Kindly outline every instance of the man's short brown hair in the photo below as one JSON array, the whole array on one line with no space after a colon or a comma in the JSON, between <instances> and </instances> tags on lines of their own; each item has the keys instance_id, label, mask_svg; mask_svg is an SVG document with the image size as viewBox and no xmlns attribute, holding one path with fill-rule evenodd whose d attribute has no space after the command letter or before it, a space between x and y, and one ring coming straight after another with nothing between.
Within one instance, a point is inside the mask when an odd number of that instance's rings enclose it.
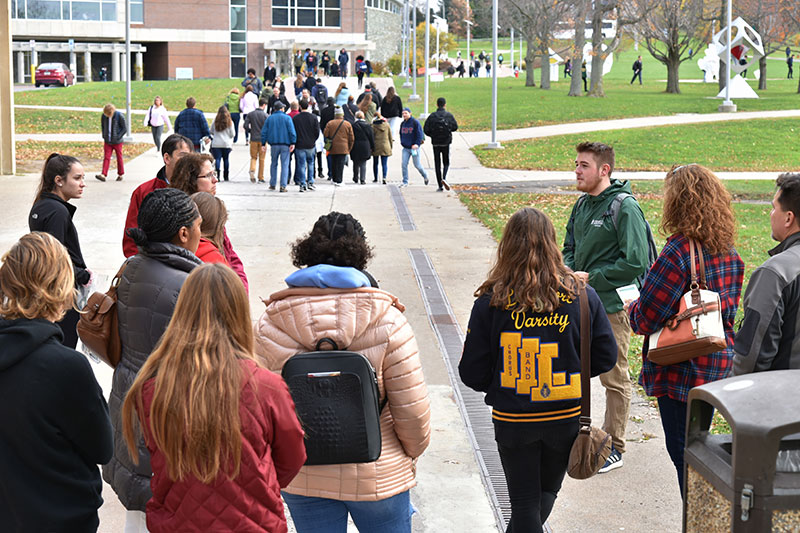
<instances>
[{"instance_id":1,"label":"man's short brown hair","mask_svg":"<svg viewBox=\"0 0 800 533\"><path fill-rule=\"evenodd\" d=\"M592 153L596 163L599 168L606 164L609 165L609 170L608 174L610 177L613 172L615 164L615 153L613 147L600 142L584 142L576 145L576 153Z\"/></svg>"},{"instance_id":2,"label":"man's short brown hair","mask_svg":"<svg viewBox=\"0 0 800 533\"><path fill-rule=\"evenodd\" d=\"M196 104L196 102L195 98L191 97L188 97L186 101L186 107L189 108L194 108Z\"/></svg>"}]
</instances>

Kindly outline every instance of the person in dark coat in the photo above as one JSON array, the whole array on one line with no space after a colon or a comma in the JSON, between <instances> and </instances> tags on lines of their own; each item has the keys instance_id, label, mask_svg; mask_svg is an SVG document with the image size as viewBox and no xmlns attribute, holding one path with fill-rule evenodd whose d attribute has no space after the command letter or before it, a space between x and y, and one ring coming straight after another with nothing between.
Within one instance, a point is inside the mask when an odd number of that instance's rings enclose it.
<instances>
[{"instance_id":1,"label":"person in dark coat","mask_svg":"<svg viewBox=\"0 0 800 533\"><path fill-rule=\"evenodd\" d=\"M451 189L446 180L449 167L449 149L452 142L452 132L458 130L458 125L456 120L452 114L446 110L446 99L440 96L437 100L437 111L431 114L425 121L423 130L425 134L431 138L431 142L433 149L435 170L438 183L438 192Z\"/></svg>"},{"instance_id":2,"label":"person in dark coat","mask_svg":"<svg viewBox=\"0 0 800 533\"><path fill-rule=\"evenodd\" d=\"M117 171L118 175L116 181L122 181L124 174L124 165L122 153L123 140L127 132L127 124L124 116L116 109L114 105L109 103L104 106L103 113L101 120L101 127L104 144L104 154L102 170L101 174L94 176L101 181L106 181L111 159L112 153L116 154Z\"/></svg>"},{"instance_id":3,"label":"person in dark coat","mask_svg":"<svg viewBox=\"0 0 800 533\"><path fill-rule=\"evenodd\" d=\"M106 402L86 357L62 344L62 334L56 322L63 316L63 310L72 304L74 280L71 258L63 246L48 233L34 232L24 236L4 255L0 276L0 417L0 530L12 532L63 532L94 533L99 525L97 510L102 504L102 483L97 465L105 463L111 458L113 447L112 430Z\"/></svg>"},{"instance_id":4,"label":"person in dark coat","mask_svg":"<svg viewBox=\"0 0 800 533\"><path fill-rule=\"evenodd\" d=\"M393 136L396 139L399 135L399 129L402 116L403 106L401 98L397 95L394 86L387 88L386 96L382 100L380 106L380 114L389 122Z\"/></svg>"},{"instance_id":5,"label":"person in dark coat","mask_svg":"<svg viewBox=\"0 0 800 533\"><path fill-rule=\"evenodd\" d=\"M265 69L263 75L263 86L266 87L274 83L277 74L274 61L270 61L268 66Z\"/></svg>"},{"instance_id":6,"label":"person in dark coat","mask_svg":"<svg viewBox=\"0 0 800 533\"><path fill-rule=\"evenodd\" d=\"M374 148L374 135L371 124L366 122L364 113L360 110L355 113L356 120L353 125L354 143L349 155L353 161L353 179L354 183L366 184L366 163L371 159Z\"/></svg>"},{"instance_id":7,"label":"person in dark coat","mask_svg":"<svg viewBox=\"0 0 800 533\"><path fill-rule=\"evenodd\" d=\"M72 219L77 208L68 202L72 199L82 198L85 174L81 163L74 157L53 153L47 159L44 166L35 202L29 214L28 222L30 231L40 231L48 233L53 236L66 247L71 259L74 272L74 288L79 289L88 284L91 278L91 273L87 268L82 254L77 231ZM78 339L76 328L80 315L76 310L70 307L62 319L57 322L62 331L64 345L74 349Z\"/></svg>"},{"instance_id":8,"label":"person in dark coat","mask_svg":"<svg viewBox=\"0 0 800 533\"><path fill-rule=\"evenodd\" d=\"M338 56L339 73L342 78L346 78L348 74L348 70L349 56L346 49L342 48Z\"/></svg>"},{"instance_id":9,"label":"person in dark coat","mask_svg":"<svg viewBox=\"0 0 800 533\"><path fill-rule=\"evenodd\" d=\"M320 130L324 131L328 123L334 119L335 107L335 97L328 97L325 107L320 110ZM331 163L331 155L328 153L326 156L327 180L332 180Z\"/></svg>"},{"instance_id":10,"label":"person in dark coat","mask_svg":"<svg viewBox=\"0 0 800 533\"><path fill-rule=\"evenodd\" d=\"M180 112L174 123L174 132L183 135L192 140L195 152L200 152L200 143L203 138L211 136L207 121L204 114L201 110L195 108L196 102L195 98L189 97L186 101L186 108Z\"/></svg>"},{"instance_id":11,"label":"person in dark coat","mask_svg":"<svg viewBox=\"0 0 800 533\"><path fill-rule=\"evenodd\" d=\"M138 214L138 227L129 229L128 233L136 242L139 253L129 260L119 282L117 309L122 352L120 362L114 372L109 404L114 434L114 456L103 469L103 479L109 483L128 512L125 527L141 528L144 524L145 505L151 497L150 481L152 474L149 454L143 440L139 440L138 464L133 463L122 436L121 411L122 403L139 370L152 352L168 325L182 285L191 270L201 263L194 253L198 247L201 235L201 218L194 203L185 192L173 188L157 189L145 197Z\"/></svg>"}]
</instances>

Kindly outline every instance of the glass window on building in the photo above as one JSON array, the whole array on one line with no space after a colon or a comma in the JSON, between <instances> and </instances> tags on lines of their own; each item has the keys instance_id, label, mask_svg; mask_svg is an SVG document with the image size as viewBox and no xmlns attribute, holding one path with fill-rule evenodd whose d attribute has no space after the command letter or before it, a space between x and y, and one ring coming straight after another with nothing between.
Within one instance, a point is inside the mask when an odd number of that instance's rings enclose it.
<instances>
[{"instance_id":1,"label":"glass window on building","mask_svg":"<svg viewBox=\"0 0 800 533\"><path fill-rule=\"evenodd\" d=\"M72 20L79 21L97 21L101 20L101 6L99 2L77 1L71 2L72 10Z\"/></svg>"},{"instance_id":2,"label":"glass window on building","mask_svg":"<svg viewBox=\"0 0 800 533\"><path fill-rule=\"evenodd\" d=\"M100 21L117 21L117 0L11 0L12 18L22 19L49 20ZM131 0L133 22L142 22L142 14L143 0Z\"/></svg>"},{"instance_id":3,"label":"glass window on building","mask_svg":"<svg viewBox=\"0 0 800 533\"><path fill-rule=\"evenodd\" d=\"M246 34L247 26L246 19L247 13L246 0L230 0L229 4L230 22L230 76L233 78L244 78L246 71L247 48L246 39Z\"/></svg>"},{"instance_id":4,"label":"glass window on building","mask_svg":"<svg viewBox=\"0 0 800 533\"><path fill-rule=\"evenodd\" d=\"M340 0L273 0L272 15L272 26L323 27L340 27L340 17L341 7Z\"/></svg>"},{"instance_id":5,"label":"glass window on building","mask_svg":"<svg viewBox=\"0 0 800 533\"><path fill-rule=\"evenodd\" d=\"M144 23L143 10L143 0L130 0L131 19L131 23L137 23L142 24Z\"/></svg>"},{"instance_id":6,"label":"glass window on building","mask_svg":"<svg viewBox=\"0 0 800 533\"><path fill-rule=\"evenodd\" d=\"M26 18L29 19L56 20L60 20L62 17L62 8L60 0L27 0Z\"/></svg>"}]
</instances>

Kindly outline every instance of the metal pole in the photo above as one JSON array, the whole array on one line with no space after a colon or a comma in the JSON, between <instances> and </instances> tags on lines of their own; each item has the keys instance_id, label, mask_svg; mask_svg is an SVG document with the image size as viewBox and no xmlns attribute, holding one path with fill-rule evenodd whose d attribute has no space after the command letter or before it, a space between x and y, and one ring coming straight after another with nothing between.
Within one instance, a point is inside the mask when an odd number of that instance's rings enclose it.
<instances>
[{"instance_id":1,"label":"metal pole","mask_svg":"<svg viewBox=\"0 0 800 533\"><path fill-rule=\"evenodd\" d=\"M413 7L413 26L412 30L413 42L412 58L413 64L412 74L413 82L413 86L412 93L409 97L409 101L419 101L420 97L417 93L417 38L416 40L417 32L417 11L416 0L414 0L415 4Z\"/></svg>"},{"instance_id":2,"label":"metal pole","mask_svg":"<svg viewBox=\"0 0 800 533\"><path fill-rule=\"evenodd\" d=\"M424 111L420 116L423 120L429 116L429 84L430 62L430 0L426 0L425 7L426 11L425 22L425 69L424 92Z\"/></svg>"},{"instance_id":3,"label":"metal pole","mask_svg":"<svg viewBox=\"0 0 800 533\"><path fill-rule=\"evenodd\" d=\"M467 58L466 58L470 63L471 64L472 63L470 53L470 32L472 23L470 21L464 20L464 21L467 25Z\"/></svg>"},{"instance_id":4,"label":"metal pole","mask_svg":"<svg viewBox=\"0 0 800 533\"><path fill-rule=\"evenodd\" d=\"M736 112L736 106L730 99L731 67L731 36L732 14L732 1L728 0L727 5L727 20L726 37L727 45L726 54L727 58L726 65L726 75L725 98L724 102L719 106L718 110L721 112Z\"/></svg>"},{"instance_id":5,"label":"metal pole","mask_svg":"<svg viewBox=\"0 0 800 533\"><path fill-rule=\"evenodd\" d=\"M513 71L514 61L514 27L510 28L510 65Z\"/></svg>"},{"instance_id":6,"label":"metal pole","mask_svg":"<svg viewBox=\"0 0 800 533\"><path fill-rule=\"evenodd\" d=\"M523 56L522 53L522 37L520 36L519 40L518 38L519 44L519 54L520 70L521 72L521 64Z\"/></svg>"},{"instance_id":7,"label":"metal pole","mask_svg":"<svg viewBox=\"0 0 800 533\"><path fill-rule=\"evenodd\" d=\"M492 70L492 122L491 141L487 146L488 149L496 149L503 148L496 138L497 120L497 47L498 33L497 29L498 25L498 0L493 0L492 5L492 61L494 62Z\"/></svg>"},{"instance_id":8,"label":"metal pole","mask_svg":"<svg viewBox=\"0 0 800 533\"><path fill-rule=\"evenodd\" d=\"M409 61L408 57L409 53L409 7L409 0L405 0L404 5L403 28L403 41L404 45L403 50L403 69L405 73L405 81L402 86L404 88L412 87L409 77Z\"/></svg>"},{"instance_id":9,"label":"metal pole","mask_svg":"<svg viewBox=\"0 0 800 533\"><path fill-rule=\"evenodd\" d=\"M437 16L436 39L436 69L438 73L438 68L440 60L440 27L439 20L440 20Z\"/></svg>"},{"instance_id":10,"label":"metal pole","mask_svg":"<svg viewBox=\"0 0 800 533\"><path fill-rule=\"evenodd\" d=\"M130 65L131 61L130 48L130 27L131 23L130 10L130 0L125 0L125 53L126 109L126 122L127 132L123 139L124 142L133 142L131 122L131 72Z\"/></svg>"}]
</instances>

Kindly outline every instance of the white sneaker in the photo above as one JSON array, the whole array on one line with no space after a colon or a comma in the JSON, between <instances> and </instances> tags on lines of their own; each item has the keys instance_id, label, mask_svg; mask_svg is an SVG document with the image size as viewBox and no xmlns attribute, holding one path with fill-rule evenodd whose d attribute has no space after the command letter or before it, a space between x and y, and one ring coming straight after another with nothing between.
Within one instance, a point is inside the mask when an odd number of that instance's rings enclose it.
<instances>
[{"instance_id":1,"label":"white sneaker","mask_svg":"<svg viewBox=\"0 0 800 533\"><path fill-rule=\"evenodd\" d=\"M397 187L399 188L403 188L408 187L408 184L406 183L402 183Z\"/></svg>"}]
</instances>

